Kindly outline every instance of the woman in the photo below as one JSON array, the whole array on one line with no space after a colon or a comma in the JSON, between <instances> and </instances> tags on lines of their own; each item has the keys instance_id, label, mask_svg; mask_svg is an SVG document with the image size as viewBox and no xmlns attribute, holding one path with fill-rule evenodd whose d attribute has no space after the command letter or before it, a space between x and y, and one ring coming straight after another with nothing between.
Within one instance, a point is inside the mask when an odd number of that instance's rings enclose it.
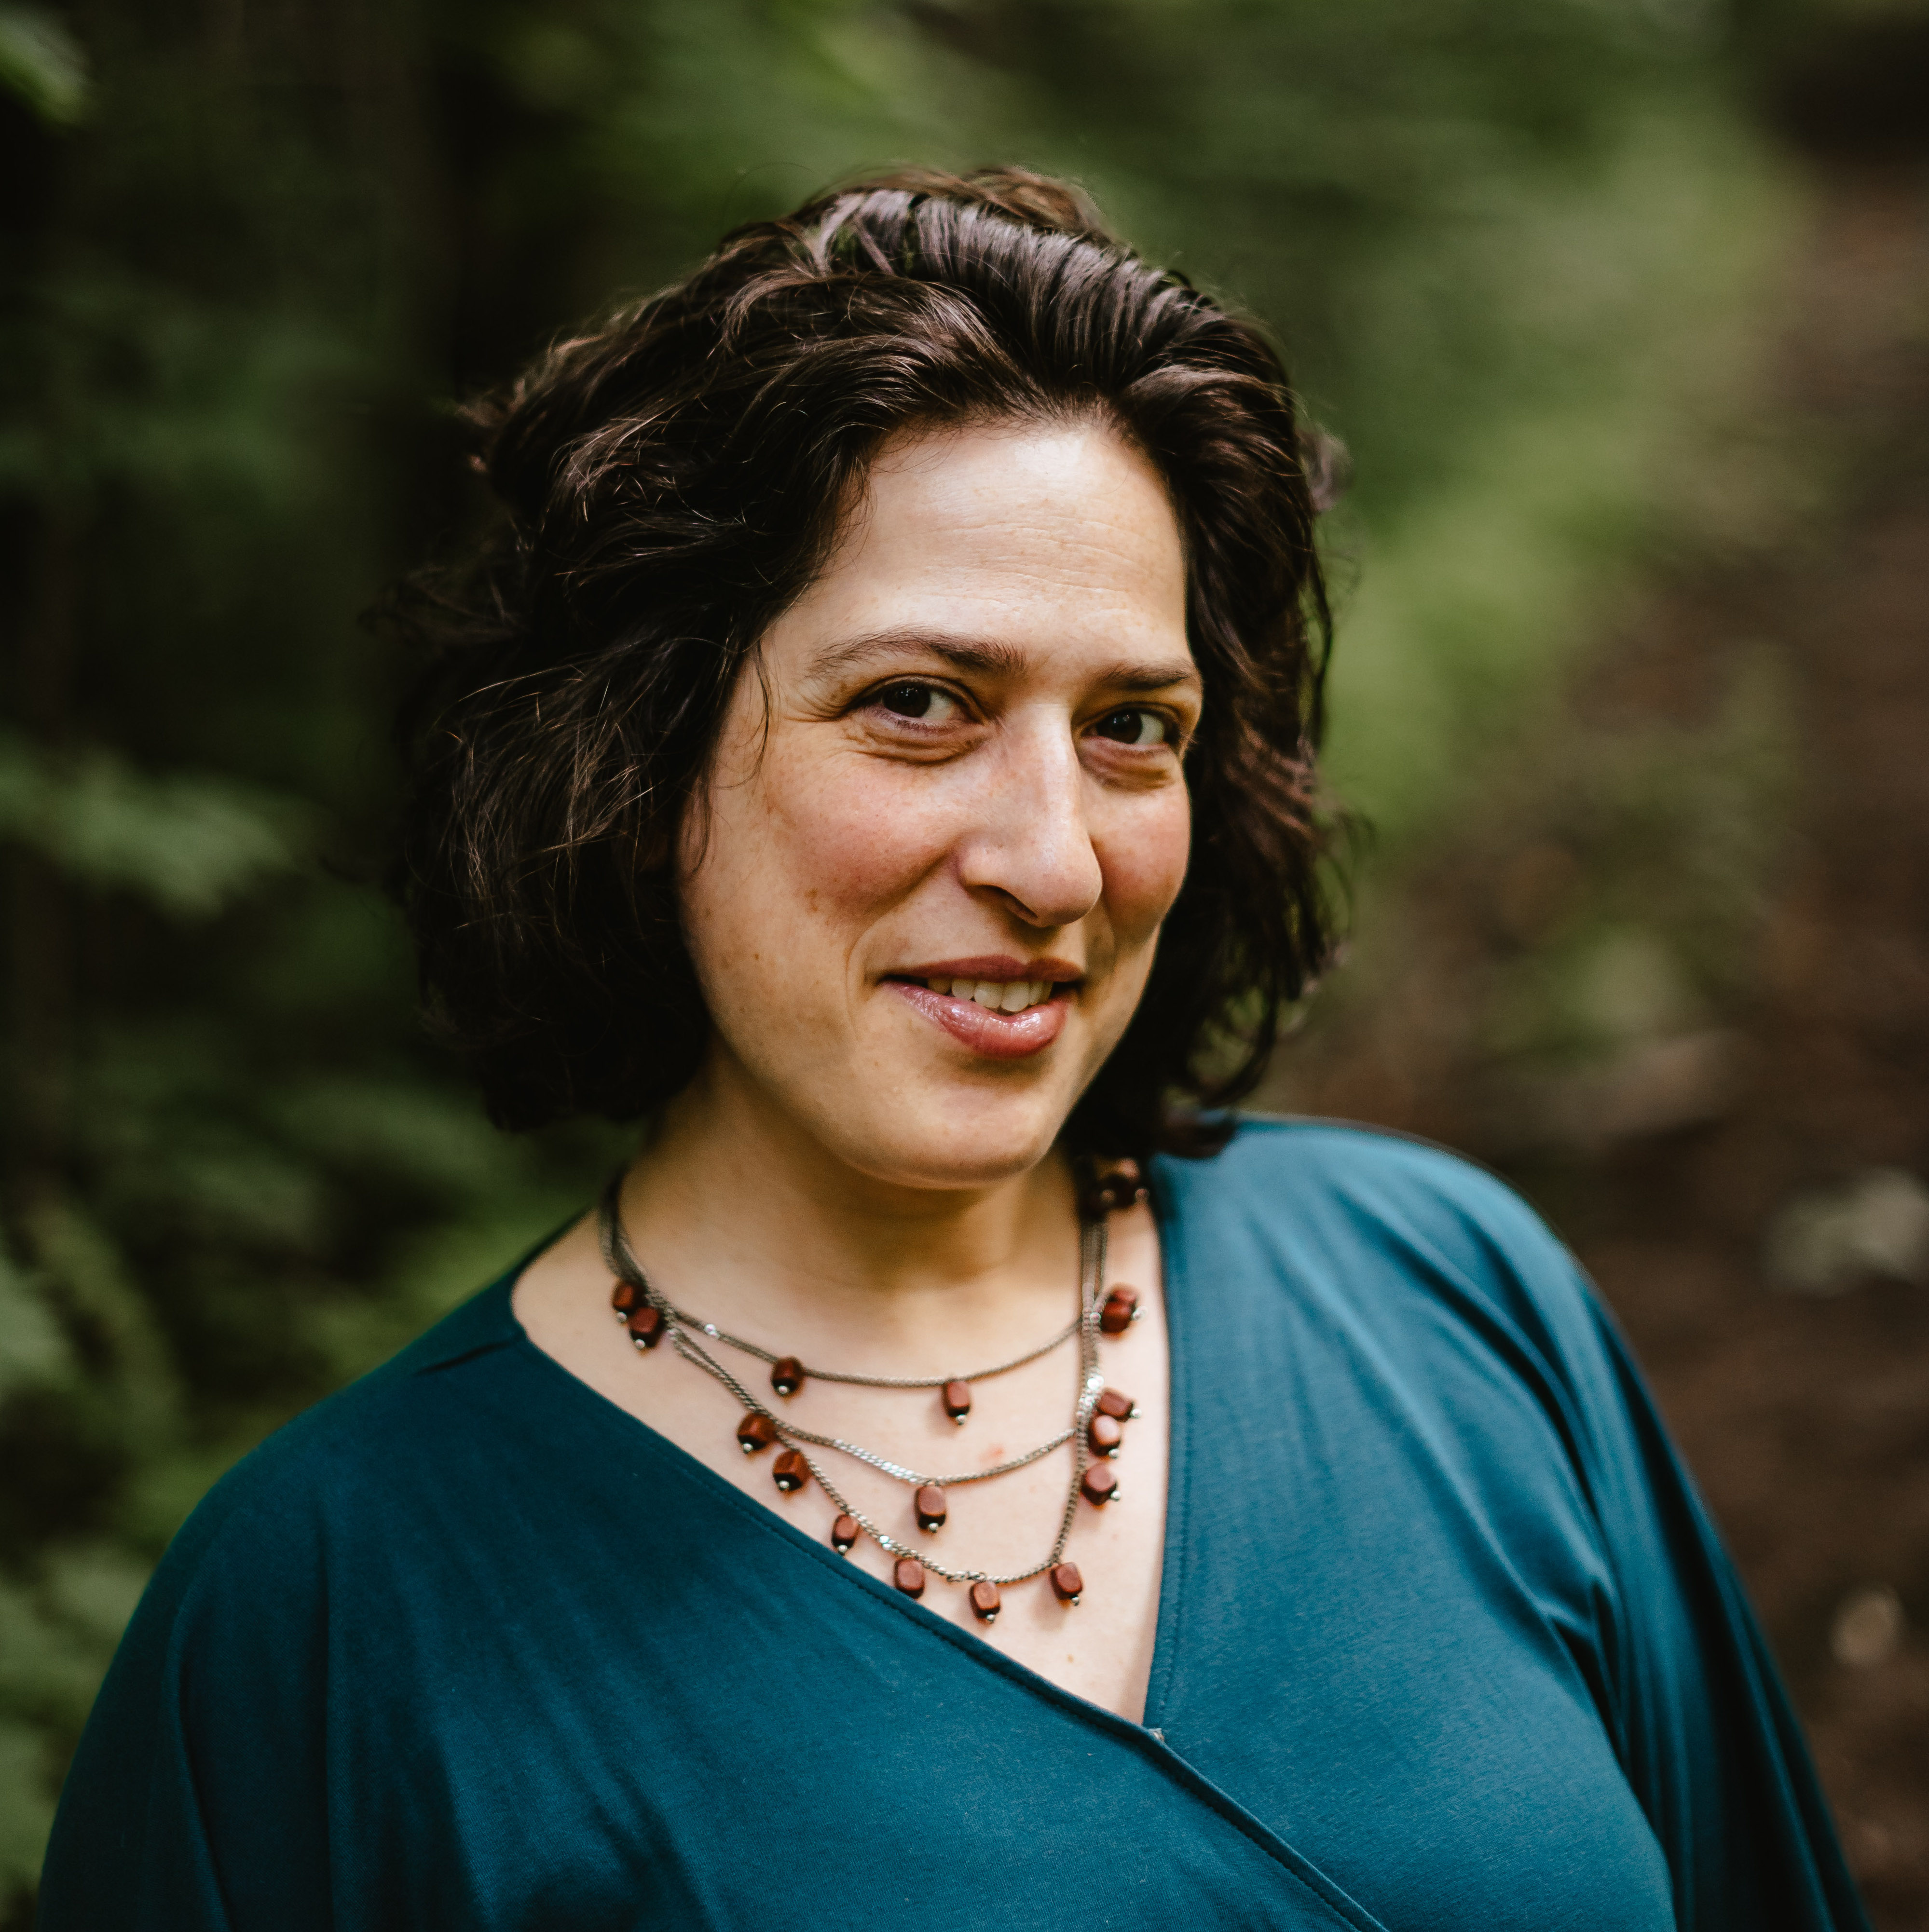
<instances>
[{"instance_id":1,"label":"woman","mask_svg":"<svg viewBox=\"0 0 1929 1932\"><path fill-rule=\"evenodd\" d=\"M416 712L403 888L433 1004L507 1126L587 1109L651 1121L642 1152L589 1214L379 1372L285 1430L223 1483L176 1540L126 1639L76 1762L49 1858L46 1927L893 1926L1828 1928L1861 1923L1793 1724L1735 1583L1617 1341L1567 1256L1503 1187L1439 1152L1361 1130L1211 1114L1257 1078L1277 1012L1324 955L1315 796L1320 470L1272 353L1254 331L1112 243L1068 189L1002 172L874 182L738 233L684 284L554 352L485 416L487 472L508 512L473 580L417 601L443 650Z\"/></svg>"}]
</instances>

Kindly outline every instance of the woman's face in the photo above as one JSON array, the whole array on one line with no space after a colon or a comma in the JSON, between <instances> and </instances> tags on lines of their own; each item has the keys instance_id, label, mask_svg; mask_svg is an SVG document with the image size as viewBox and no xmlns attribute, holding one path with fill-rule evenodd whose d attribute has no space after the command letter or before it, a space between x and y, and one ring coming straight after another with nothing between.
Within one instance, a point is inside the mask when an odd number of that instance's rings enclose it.
<instances>
[{"instance_id":1,"label":"woman's face","mask_svg":"<svg viewBox=\"0 0 1929 1932\"><path fill-rule=\"evenodd\" d=\"M863 1174L932 1188L984 1185L1036 1164L1125 1029L1145 986L1160 928L1185 875L1191 822L1181 756L1199 717L1201 683L1187 644L1182 542L1160 480L1148 462L1100 421L1062 424L995 424L907 436L885 446L823 574L771 627L732 695L703 802L685 828L683 893L688 939L715 1029L694 1100L753 1111L781 1135L801 1133Z\"/></svg>"}]
</instances>

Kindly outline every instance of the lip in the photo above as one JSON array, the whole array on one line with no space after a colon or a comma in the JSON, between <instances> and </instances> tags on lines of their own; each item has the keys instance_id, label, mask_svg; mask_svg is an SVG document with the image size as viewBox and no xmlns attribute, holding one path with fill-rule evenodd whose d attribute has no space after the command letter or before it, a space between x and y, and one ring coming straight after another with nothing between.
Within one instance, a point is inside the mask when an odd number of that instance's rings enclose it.
<instances>
[{"instance_id":1,"label":"lip","mask_svg":"<svg viewBox=\"0 0 1929 1932\"><path fill-rule=\"evenodd\" d=\"M893 978L883 982L970 1051L987 1058L1015 1060L1026 1058L1044 1051L1059 1037L1069 1018L1071 1001L1058 997L1014 1014L994 1013L972 1000L936 992L925 983ZM977 970L989 962L980 961L934 966L930 976L966 976L1043 979L1049 976L1034 968L1028 974Z\"/></svg>"},{"instance_id":2,"label":"lip","mask_svg":"<svg viewBox=\"0 0 1929 1932\"><path fill-rule=\"evenodd\" d=\"M1071 983L1083 977L1083 969L1055 956L1026 961L1014 956L999 955L942 960L898 969L891 976L915 980L950 977L1005 982L1023 980L1043 981L1058 984Z\"/></svg>"}]
</instances>

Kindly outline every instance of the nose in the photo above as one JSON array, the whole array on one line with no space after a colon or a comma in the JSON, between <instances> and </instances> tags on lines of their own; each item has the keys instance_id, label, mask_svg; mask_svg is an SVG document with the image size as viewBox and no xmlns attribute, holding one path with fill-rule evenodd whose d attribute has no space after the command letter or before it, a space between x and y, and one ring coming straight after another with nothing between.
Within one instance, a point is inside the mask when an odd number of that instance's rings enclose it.
<instances>
[{"instance_id":1,"label":"nose","mask_svg":"<svg viewBox=\"0 0 1929 1932\"><path fill-rule=\"evenodd\" d=\"M975 895L993 896L1026 925L1043 929L1074 924L1091 911L1100 898L1104 878L1088 818L1086 776L1065 719L1040 717L1005 734L998 755L984 763L971 831L961 842L957 859L960 881Z\"/></svg>"}]
</instances>

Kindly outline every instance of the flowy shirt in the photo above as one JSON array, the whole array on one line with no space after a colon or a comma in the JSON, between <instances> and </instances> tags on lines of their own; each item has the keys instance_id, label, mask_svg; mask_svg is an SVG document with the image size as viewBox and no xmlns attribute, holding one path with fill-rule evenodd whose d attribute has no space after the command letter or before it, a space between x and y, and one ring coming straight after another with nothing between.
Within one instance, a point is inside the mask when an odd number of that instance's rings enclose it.
<instances>
[{"instance_id":1,"label":"flowy shirt","mask_svg":"<svg viewBox=\"0 0 1929 1932\"><path fill-rule=\"evenodd\" d=\"M1071 1695L843 1559L578 1381L528 1340L499 1280L386 1366L284 1428L218 1485L174 1540L124 1640L73 1764L42 1888L42 1932L645 1932L1278 1928L1278 1932L1817 1932L1864 1925L1795 1725L1733 1573L1613 1329L1570 1256L1518 1198L1479 1169L1417 1143L1325 1124L1248 1120L1215 1158L1155 1163L1171 1352L1170 1484L1155 1650L1143 1724Z\"/></svg>"}]
</instances>

